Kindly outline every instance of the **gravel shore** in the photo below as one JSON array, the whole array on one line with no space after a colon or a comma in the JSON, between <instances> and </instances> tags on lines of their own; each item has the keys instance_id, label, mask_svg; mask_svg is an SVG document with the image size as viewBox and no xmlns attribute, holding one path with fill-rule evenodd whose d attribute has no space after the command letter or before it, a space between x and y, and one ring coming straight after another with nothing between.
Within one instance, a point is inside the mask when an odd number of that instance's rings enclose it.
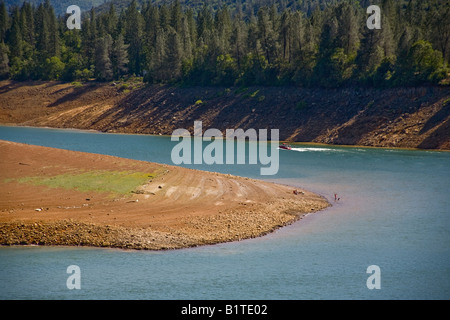
<instances>
[{"instance_id":1,"label":"gravel shore","mask_svg":"<svg viewBox=\"0 0 450 320\"><path fill-rule=\"evenodd\" d=\"M1 162L0 181L0 245L86 246L146 250L170 250L235 241L262 236L301 219L304 215L322 210L330 205L323 197L301 189L296 196L290 187L257 180L112 157L0 141ZM110 170L157 173L130 194L121 195L59 187L31 184L29 177L39 177L43 181L54 181L61 176L67 177L69 173L75 177L81 171L84 178L89 170Z\"/></svg>"}]
</instances>

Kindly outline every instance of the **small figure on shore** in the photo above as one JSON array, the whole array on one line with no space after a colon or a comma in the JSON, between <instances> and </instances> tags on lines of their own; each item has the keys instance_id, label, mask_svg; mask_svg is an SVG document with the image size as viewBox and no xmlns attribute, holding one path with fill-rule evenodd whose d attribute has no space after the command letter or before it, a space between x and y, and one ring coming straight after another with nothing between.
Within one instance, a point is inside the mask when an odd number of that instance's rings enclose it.
<instances>
[{"instance_id":1,"label":"small figure on shore","mask_svg":"<svg viewBox=\"0 0 450 320\"><path fill-rule=\"evenodd\" d=\"M298 191L296 190L295 190L292 192L296 195L298 195Z\"/></svg>"}]
</instances>

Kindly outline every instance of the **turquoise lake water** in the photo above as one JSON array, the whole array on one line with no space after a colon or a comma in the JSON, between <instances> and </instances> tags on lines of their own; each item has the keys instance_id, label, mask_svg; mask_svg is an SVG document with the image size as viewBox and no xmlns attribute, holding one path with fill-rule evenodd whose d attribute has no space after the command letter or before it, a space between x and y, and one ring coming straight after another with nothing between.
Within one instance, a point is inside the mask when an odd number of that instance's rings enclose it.
<instances>
[{"instance_id":1,"label":"turquoise lake water","mask_svg":"<svg viewBox=\"0 0 450 320\"><path fill-rule=\"evenodd\" d=\"M450 299L450 152L441 152L320 146L298 144L293 151L280 151L280 169L278 175L263 177L259 175L260 165L189 166L194 168L262 179L308 189L324 196L334 205L330 208L315 214L265 237L238 242L176 251L160 252L131 251L108 249L56 247L0 247L0 299L219 299L247 300L260 299L274 300L325 299ZM105 154L141 160L171 164L171 151L175 143L166 137L106 134L82 131L0 126L0 139L59 148ZM81 290L68 290L66 268L71 265L79 265L81 272ZM366 284L369 275L366 271L372 264L380 267L381 289L369 290ZM333 202L335 192L342 199L337 203Z\"/></svg>"}]
</instances>

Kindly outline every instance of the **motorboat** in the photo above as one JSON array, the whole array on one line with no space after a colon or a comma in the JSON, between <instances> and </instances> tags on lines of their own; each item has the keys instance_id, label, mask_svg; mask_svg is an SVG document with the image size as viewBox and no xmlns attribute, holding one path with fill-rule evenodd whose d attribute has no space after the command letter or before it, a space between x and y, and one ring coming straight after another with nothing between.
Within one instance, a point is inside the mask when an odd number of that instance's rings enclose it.
<instances>
[{"instance_id":1,"label":"motorboat","mask_svg":"<svg viewBox=\"0 0 450 320\"><path fill-rule=\"evenodd\" d=\"M280 149L287 150L292 150L292 146L288 145L290 144L283 143L283 144L279 146Z\"/></svg>"}]
</instances>

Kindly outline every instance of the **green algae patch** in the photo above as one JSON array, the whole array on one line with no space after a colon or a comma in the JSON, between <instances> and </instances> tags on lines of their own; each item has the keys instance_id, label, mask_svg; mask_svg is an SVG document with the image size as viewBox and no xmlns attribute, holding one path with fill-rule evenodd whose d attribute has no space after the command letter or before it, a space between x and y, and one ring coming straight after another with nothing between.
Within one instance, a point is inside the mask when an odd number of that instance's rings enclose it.
<instances>
[{"instance_id":1,"label":"green algae patch","mask_svg":"<svg viewBox=\"0 0 450 320\"><path fill-rule=\"evenodd\" d=\"M77 190L81 192L90 192L109 193L115 195L126 195L136 191L137 188L145 184L150 180L156 177L156 173L133 172L127 171L90 171L86 172L73 174L63 174L51 177L27 177L16 180L21 183L29 183L29 184L46 186L52 188L61 188L71 190Z\"/></svg>"}]
</instances>

